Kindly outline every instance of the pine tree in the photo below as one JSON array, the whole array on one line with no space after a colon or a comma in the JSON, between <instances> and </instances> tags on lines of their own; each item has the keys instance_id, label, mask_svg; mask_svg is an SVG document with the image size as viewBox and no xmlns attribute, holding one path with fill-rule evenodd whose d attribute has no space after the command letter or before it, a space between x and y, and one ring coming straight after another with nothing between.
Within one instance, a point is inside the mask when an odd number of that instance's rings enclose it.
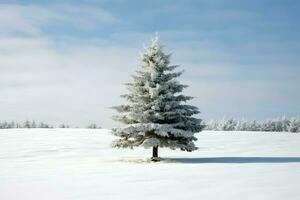
<instances>
[{"instance_id":1,"label":"pine tree","mask_svg":"<svg viewBox=\"0 0 300 200\"><path fill-rule=\"evenodd\" d=\"M37 126L35 121L33 120L31 124L31 126L32 128L36 128Z\"/></svg>"},{"instance_id":2,"label":"pine tree","mask_svg":"<svg viewBox=\"0 0 300 200\"><path fill-rule=\"evenodd\" d=\"M26 120L24 123L24 128L31 128L31 126L30 121Z\"/></svg>"},{"instance_id":3,"label":"pine tree","mask_svg":"<svg viewBox=\"0 0 300 200\"><path fill-rule=\"evenodd\" d=\"M247 131L248 129L248 121L245 119L241 119L243 120L238 121L235 128L235 131Z\"/></svg>"},{"instance_id":4,"label":"pine tree","mask_svg":"<svg viewBox=\"0 0 300 200\"><path fill-rule=\"evenodd\" d=\"M86 127L89 129L97 129L98 128L97 124L93 123L90 124Z\"/></svg>"},{"instance_id":5,"label":"pine tree","mask_svg":"<svg viewBox=\"0 0 300 200\"><path fill-rule=\"evenodd\" d=\"M206 123L205 129L208 130L217 130L218 122L217 120L210 120L210 121Z\"/></svg>"},{"instance_id":6,"label":"pine tree","mask_svg":"<svg viewBox=\"0 0 300 200\"><path fill-rule=\"evenodd\" d=\"M203 130L202 120L192 117L192 115L200 113L197 107L186 104L185 102L193 98L180 94L187 86L179 83L176 78L180 76L183 72L172 72L178 65L170 65L170 55L164 53L157 37L152 40L152 43L141 56L141 68L133 77L133 82L126 84L130 93L121 96L127 100L127 104L114 107L120 114L114 117L114 119L125 124L123 127L113 129L112 133L120 138L111 143L113 147L132 148L138 146L142 146L146 148L152 148L152 160L158 160L158 147L166 147L172 149L179 149L190 152L197 149L194 143L197 139L194 134Z\"/></svg>"},{"instance_id":7,"label":"pine tree","mask_svg":"<svg viewBox=\"0 0 300 200\"><path fill-rule=\"evenodd\" d=\"M37 127L41 128L45 128L45 126L44 122L40 122L39 126Z\"/></svg>"},{"instance_id":8,"label":"pine tree","mask_svg":"<svg viewBox=\"0 0 300 200\"><path fill-rule=\"evenodd\" d=\"M59 128L66 128L66 126L63 122L63 124L61 124L60 123Z\"/></svg>"},{"instance_id":9,"label":"pine tree","mask_svg":"<svg viewBox=\"0 0 300 200\"><path fill-rule=\"evenodd\" d=\"M220 122L218 128L218 130L228 131L232 131L235 130L236 122L232 119L234 118L228 118L224 116L222 120Z\"/></svg>"},{"instance_id":10,"label":"pine tree","mask_svg":"<svg viewBox=\"0 0 300 200\"><path fill-rule=\"evenodd\" d=\"M300 132L300 119L298 118L291 118L290 123L288 129L289 132Z\"/></svg>"}]
</instances>

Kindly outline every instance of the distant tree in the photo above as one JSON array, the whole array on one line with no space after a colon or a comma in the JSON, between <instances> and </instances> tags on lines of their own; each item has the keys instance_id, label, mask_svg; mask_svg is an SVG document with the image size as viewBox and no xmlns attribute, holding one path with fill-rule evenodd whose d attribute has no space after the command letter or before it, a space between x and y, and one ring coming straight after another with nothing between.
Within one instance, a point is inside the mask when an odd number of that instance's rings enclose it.
<instances>
[{"instance_id":1,"label":"distant tree","mask_svg":"<svg viewBox=\"0 0 300 200\"><path fill-rule=\"evenodd\" d=\"M255 120L251 121L248 121L246 130L249 131L260 131L261 127L259 123Z\"/></svg>"},{"instance_id":2,"label":"distant tree","mask_svg":"<svg viewBox=\"0 0 300 200\"><path fill-rule=\"evenodd\" d=\"M66 125L64 123L60 125L59 124L59 128L66 128Z\"/></svg>"},{"instance_id":3,"label":"distant tree","mask_svg":"<svg viewBox=\"0 0 300 200\"><path fill-rule=\"evenodd\" d=\"M221 130L226 131L233 130L232 128L235 127L234 130L238 131L257 131L278 132L287 132L287 131L291 132L291 131L295 132L297 130L299 118L292 118L290 119L285 116L277 118L269 119L259 122L255 120L247 120L243 119L239 121L229 118L224 117L222 120L210 120L207 124L206 130Z\"/></svg>"},{"instance_id":4,"label":"distant tree","mask_svg":"<svg viewBox=\"0 0 300 200\"><path fill-rule=\"evenodd\" d=\"M40 122L39 126L37 127L42 128L46 128L46 124L44 122Z\"/></svg>"},{"instance_id":5,"label":"distant tree","mask_svg":"<svg viewBox=\"0 0 300 200\"><path fill-rule=\"evenodd\" d=\"M220 123L216 120L210 120L210 121L206 123L205 129L208 130L217 130L218 128L218 124Z\"/></svg>"},{"instance_id":6,"label":"distant tree","mask_svg":"<svg viewBox=\"0 0 300 200\"><path fill-rule=\"evenodd\" d=\"M21 123L16 123L15 127L17 128L21 128L23 127L19 124Z\"/></svg>"},{"instance_id":7,"label":"distant tree","mask_svg":"<svg viewBox=\"0 0 300 200\"><path fill-rule=\"evenodd\" d=\"M224 117L223 118L220 122L218 126L218 130L231 131L235 130L235 127L237 123L232 119L234 118L230 118Z\"/></svg>"},{"instance_id":8,"label":"distant tree","mask_svg":"<svg viewBox=\"0 0 300 200\"><path fill-rule=\"evenodd\" d=\"M273 131L275 130L275 126L272 120L268 119L269 120L265 120L263 123L262 121L261 128L262 131L268 131L266 132L270 131L268 132Z\"/></svg>"},{"instance_id":9,"label":"distant tree","mask_svg":"<svg viewBox=\"0 0 300 200\"><path fill-rule=\"evenodd\" d=\"M36 122L33 120L31 124L31 128L37 128Z\"/></svg>"},{"instance_id":10,"label":"distant tree","mask_svg":"<svg viewBox=\"0 0 300 200\"><path fill-rule=\"evenodd\" d=\"M1 122L0 124L0 128L3 129L7 128L6 127L6 122Z\"/></svg>"},{"instance_id":11,"label":"distant tree","mask_svg":"<svg viewBox=\"0 0 300 200\"><path fill-rule=\"evenodd\" d=\"M236 131L247 131L248 127L248 121L244 119L243 119L239 121L237 121L235 128Z\"/></svg>"},{"instance_id":12,"label":"distant tree","mask_svg":"<svg viewBox=\"0 0 300 200\"><path fill-rule=\"evenodd\" d=\"M25 122L20 124L20 123L12 121L8 122L6 121L0 122L0 129L4 129L19 128L53 128L53 126L45 123L43 122L41 122L38 126L34 120L30 122L31 121L27 120Z\"/></svg>"},{"instance_id":13,"label":"distant tree","mask_svg":"<svg viewBox=\"0 0 300 200\"><path fill-rule=\"evenodd\" d=\"M59 128L67 128L71 127L67 124L63 123L59 125Z\"/></svg>"},{"instance_id":14,"label":"distant tree","mask_svg":"<svg viewBox=\"0 0 300 200\"><path fill-rule=\"evenodd\" d=\"M102 127L98 126L96 125L98 124L92 123L88 125L87 128L90 129L98 129Z\"/></svg>"},{"instance_id":15,"label":"distant tree","mask_svg":"<svg viewBox=\"0 0 300 200\"><path fill-rule=\"evenodd\" d=\"M300 132L300 118L292 118L290 121L289 128L288 126L288 131L291 132L295 133L296 132Z\"/></svg>"},{"instance_id":16,"label":"distant tree","mask_svg":"<svg viewBox=\"0 0 300 200\"><path fill-rule=\"evenodd\" d=\"M290 126L290 119L289 119L285 116L284 115L281 119L282 123L282 130L286 132L288 131L288 127Z\"/></svg>"},{"instance_id":17,"label":"distant tree","mask_svg":"<svg viewBox=\"0 0 300 200\"><path fill-rule=\"evenodd\" d=\"M10 121L9 123L8 121L7 126L6 128L10 129L14 127L12 125Z\"/></svg>"},{"instance_id":18,"label":"distant tree","mask_svg":"<svg viewBox=\"0 0 300 200\"><path fill-rule=\"evenodd\" d=\"M16 125L14 121L11 121L11 126L12 128L16 128Z\"/></svg>"},{"instance_id":19,"label":"distant tree","mask_svg":"<svg viewBox=\"0 0 300 200\"><path fill-rule=\"evenodd\" d=\"M26 128L31 128L31 124L30 121L26 120L24 123L23 127Z\"/></svg>"},{"instance_id":20,"label":"distant tree","mask_svg":"<svg viewBox=\"0 0 300 200\"><path fill-rule=\"evenodd\" d=\"M6 130L9 126L7 122L4 122L3 126Z\"/></svg>"}]
</instances>

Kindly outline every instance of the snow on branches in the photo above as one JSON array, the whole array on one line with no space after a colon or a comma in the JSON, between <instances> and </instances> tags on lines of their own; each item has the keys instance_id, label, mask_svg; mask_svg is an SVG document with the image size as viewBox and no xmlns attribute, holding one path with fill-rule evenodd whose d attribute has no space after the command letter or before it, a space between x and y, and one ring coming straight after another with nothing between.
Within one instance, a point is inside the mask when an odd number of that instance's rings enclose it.
<instances>
[{"instance_id":1,"label":"snow on branches","mask_svg":"<svg viewBox=\"0 0 300 200\"><path fill-rule=\"evenodd\" d=\"M207 130L224 131L256 131L277 132L300 132L300 117L288 118L284 116L279 118L269 119L263 121L249 120L244 119L240 120L236 120L232 118L224 117L220 120L212 120L208 122L205 129Z\"/></svg>"},{"instance_id":2,"label":"snow on branches","mask_svg":"<svg viewBox=\"0 0 300 200\"><path fill-rule=\"evenodd\" d=\"M113 134L119 137L112 145L115 147L127 147L132 148L136 146L142 146L146 148L155 147L167 147L173 149L179 149L187 151L192 151L197 149L194 144L195 139L194 134L203 130L202 120L191 116L199 113L197 107L186 104L192 97L181 94L186 85L181 84L175 79L182 74L182 71L178 72L172 71L178 67L177 65L170 65L170 55L163 52L157 37L152 40L151 44L141 55L141 68L133 77L133 81L126 84L130 94L121 95L127 100L127 104L114 107L119 113L114 119L126 125L122 127L113 129Z\"/></svg>"}]
</instances>

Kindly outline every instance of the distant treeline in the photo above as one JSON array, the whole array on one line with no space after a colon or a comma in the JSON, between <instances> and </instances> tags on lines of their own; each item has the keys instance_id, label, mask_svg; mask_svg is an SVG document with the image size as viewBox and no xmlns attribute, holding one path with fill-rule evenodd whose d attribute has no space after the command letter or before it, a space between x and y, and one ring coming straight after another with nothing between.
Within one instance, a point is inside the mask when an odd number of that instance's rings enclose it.
<instances>
[{"instance_id":1,"label":"distant treeline","mask_svg":"<svg viewBox=\"0 0 300 200\"><path fill-rule=\"evenodd\" d=\"M50 124L43 122L37 122L33 120L34 121L28 121L28 120L23 123L20 123L12 121L8 122L6 121L0 121L0 129L4 129L21 128L72 128L67 124L63 123L56 127ZM87 126L84 128L93 129L100 129L101 127L94 123L92 123ZM78 128L80 127L76 127L74 128Z\"/></svg>"},{"instance_id":2,"label":"distant treeline","mask_svg":"<svg viewBox=\"0 0 300 200\"><path fill-rule=\"evenodd\" d=\"M219 120L212 120L206 123L206 130L225 131L256 131L277 132L300 132L300 117L288 118L284 116L284 117L269 119L263 121L249 120L244 119L240 120L237 120L232 118L224 117L223 119Z\"/></svg>"}]
</instances>

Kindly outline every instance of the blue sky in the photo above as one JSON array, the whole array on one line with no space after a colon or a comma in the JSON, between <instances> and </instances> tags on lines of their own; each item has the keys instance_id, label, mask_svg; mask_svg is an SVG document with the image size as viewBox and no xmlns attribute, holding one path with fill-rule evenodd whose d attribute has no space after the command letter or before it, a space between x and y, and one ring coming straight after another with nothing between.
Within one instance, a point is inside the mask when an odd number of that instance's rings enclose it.
<instances>
[{"instance_id":1,"label":"blue sky","mask_svg":"<svg viewBox=\"0 0 300 200\"><path fill-rule=\"evenodd\" d=\"M191 103L199 107L202 112L200 116L205 119L220 118L225 115L240 118L260 119L284 115L291 116L300 115L300 65L300 36L299 15L300 2L295 0L258 0L248 1L244 0L160 1L109 0L89 1L50 1L0 1L0 120L13 120L22 121L28 119L44 120L56 124L63 122L73 125L83 126L91 122L96 122L105 127L117 126L110 118L115 112L108 108L124 101L118 97L126 91L122 83L130 81L130 76L138 67L138 55L149 42L151 37L158 32L165 47L165 52L173 52L172 63L181 65L185 72L180 81L191 85L185 93L196 97Z\"/></svg>"}]
</instances>

